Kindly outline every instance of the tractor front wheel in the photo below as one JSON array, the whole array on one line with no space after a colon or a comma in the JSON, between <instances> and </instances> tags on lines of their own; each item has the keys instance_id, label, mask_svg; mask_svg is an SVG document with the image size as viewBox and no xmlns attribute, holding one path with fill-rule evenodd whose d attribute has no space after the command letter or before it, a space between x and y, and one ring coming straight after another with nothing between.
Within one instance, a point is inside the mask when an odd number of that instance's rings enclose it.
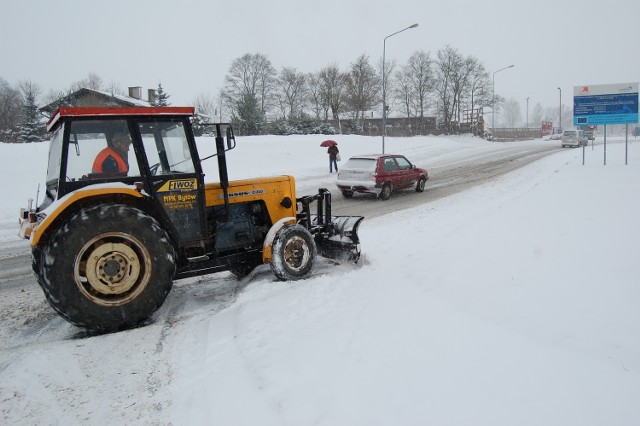
<instances>
[{"instance_id":1,"label":"tractor front wheel","mask_svg":"<svg viewBox=\"0 0 640 426\"><path fill-rule=\"evenodd\" d=\"M155 219L138 209L125 205L98 205L81 210L69 217L51 236L42 251L39 264L38 280L51 306L65 319L75 325L97 331L113 331L132 327L149 318L163 303L171 289L175 270L175 253L167 234Z\"/></svg>"},{"instance_id":2,"label":"tractor front wheel","mask_svg":"<svg viewBox=\"0 0 640 426\"><path fill-rule=\"evenodd\" d=\"M311 275L316 260L317 250L314 238L306 228L300 225L287 225L276 235L272 247L272 259L270 265L273 272L280 280L290 281L304 279Z\"/></svg>"}]
</instances>

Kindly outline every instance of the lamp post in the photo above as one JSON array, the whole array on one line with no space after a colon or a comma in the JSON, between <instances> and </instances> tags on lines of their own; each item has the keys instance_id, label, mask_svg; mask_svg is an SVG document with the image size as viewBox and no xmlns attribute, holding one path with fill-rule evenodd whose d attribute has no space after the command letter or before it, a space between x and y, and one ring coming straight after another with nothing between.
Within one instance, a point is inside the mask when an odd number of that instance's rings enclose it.
<instances>
[{"instance_id":1,"label":"lamp post","mask_svg":"<svg viewBox=\"0 0 640 426\"><path fill-rule=\"evenodd\" d=\"M559 128L561 134L562 132L562 91L560 87L556 87L559 91Z\"/></svg>"},{"instance_id":2,"label":"lamp post","mask_svg":"<svg viewBox=\"0 0 640 426\"><path fill-rule=\"evenodd\" d=\"M384 154L385 150L386 121L386 77L385 73L386 57L386 39L390 37L406 30L418 27L417 23L410 26L386 36L383 41L383 53L382 76L383 95L382 102L382 154Z\"/></svg>"},{"instance_id":3,"label":"lamp post","mask_svg":"<svg viewBox=\"0 0 640 426\"><path fill-rule=\"evenodd\" d=\"M529 127L529 97L527 97L526 100L526 124L527 130Z\"/></svg>"},{"instance_id":4,"label":"lamp post","mask_svg":"<svg viewBox=\"0 0 640 426\"><path fill-rule=\"evenodd\" d=\"M494 125L495 105L495 74L496 74L507 69L515 67L513 66L515 65L511 65L493 72L493 76L492 91L493 89L492 98L492 131L493 133Z\"/></svg>"}]
</instances>

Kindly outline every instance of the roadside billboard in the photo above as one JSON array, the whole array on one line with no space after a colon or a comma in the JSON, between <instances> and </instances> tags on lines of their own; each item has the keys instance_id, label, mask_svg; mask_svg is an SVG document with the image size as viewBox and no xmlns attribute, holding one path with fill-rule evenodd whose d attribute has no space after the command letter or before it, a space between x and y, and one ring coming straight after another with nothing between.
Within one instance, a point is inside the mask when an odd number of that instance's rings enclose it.
<instances>
[{"instance_id":1,"label":"roadside billboard","mask_svg":"<svg viewBox=\"0 0 640 426\"><path fill-rule=\"evenodd\" d=\"M624 84L592 85L574 86L573 124L577 126L585 126L607 124L623 124L638 123L638 101L639 83L626 83Z\"/></svg>"}]
</instances>

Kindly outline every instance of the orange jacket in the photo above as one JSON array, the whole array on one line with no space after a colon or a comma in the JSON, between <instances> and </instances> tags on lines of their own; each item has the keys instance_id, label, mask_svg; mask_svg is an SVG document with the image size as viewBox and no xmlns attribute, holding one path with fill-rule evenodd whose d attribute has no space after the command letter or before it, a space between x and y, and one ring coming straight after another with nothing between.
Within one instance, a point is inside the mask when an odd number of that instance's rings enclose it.
<instances>
[{"instance_id":1,"label":"orange jacket","mask_svg":"<svg viewBox=\"0 0 640 426\"><path fill-rule=\"evenodd\" d=\"M128 172L129 168L127 163L124 160L119 153L110 147L106 147L95 158L92 168L92 173L119 172Z\"/></svg>"}]
</instances>

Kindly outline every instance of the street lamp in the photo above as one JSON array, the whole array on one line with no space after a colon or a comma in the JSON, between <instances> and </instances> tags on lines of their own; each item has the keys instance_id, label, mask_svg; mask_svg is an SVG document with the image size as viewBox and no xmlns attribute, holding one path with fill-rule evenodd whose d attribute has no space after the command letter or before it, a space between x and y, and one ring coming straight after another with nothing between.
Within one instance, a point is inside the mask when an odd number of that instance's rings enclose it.
<instances>
[{"instance_id":1,"label":"street lamp","mask_svg":"<svg viewBox=\"0 0 640 426\"><path fill-rule=\"evenodd\" d=\"M515 65L511 65L493 72L493 81L492 85L493 89L492 100L492 131L493 133L494 125L495 105L495 74L496 74L507 69L515 67L513 66Z\"/></svg>"},{"instance_id":2,"label":"street lamp","mask_svg":"<svg viewBox=\"0 0 640 426\"><path fill-rule=\"evenodd\" d=\"M382 134L382 152L384 155L385 149L386 121L386 77L385 73L386 51L386 39L390 37L406 30L418 27L417 23L398 31L391 34L384 38L383 45L383 53L382 76L383 93L382 106L382 125L383 129Z\"/></svg>"},{"instance_id":3,"label":"street lamp","mask_svg":"<svg viewBox=\"0 0 640 426\"><path fill-rule=\"evenodd\" d=\"M529 97L527 97L526 100L526 124L527 130L529 127Z\"/></svg>"},{"instance_id":4,"label":"street lamp","mask_svg":"<svg viewBox=\"0 0 640 426\"><path fill-rule=\"evenodd\" d=\"M560 98L559 105L559 129L561 134L562 132L562 91L560 87L556 87L559 91L559 100Z\"/></svg>"}]
</instances>

